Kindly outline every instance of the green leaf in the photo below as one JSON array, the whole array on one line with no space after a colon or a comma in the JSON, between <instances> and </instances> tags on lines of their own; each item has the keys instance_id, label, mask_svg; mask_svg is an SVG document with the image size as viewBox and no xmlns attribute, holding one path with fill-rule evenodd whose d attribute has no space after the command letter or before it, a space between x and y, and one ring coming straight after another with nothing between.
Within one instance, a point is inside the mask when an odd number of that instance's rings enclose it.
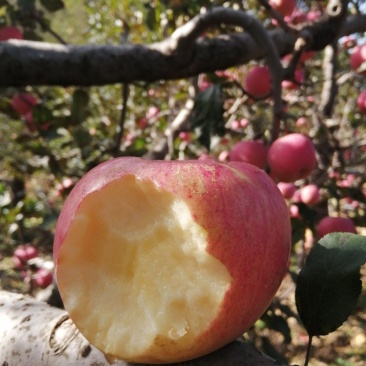
<instances>
[{"instance_id":1,"label":"green leaf","mask_svg":"<svg viewBox=\"0 0 366 366\"><path fill-rule=\"evenodd\" d=\"M45 122L48 122L53 119L53 114L51 110L47 107L45 105L39 104L35 106L34 106L32 110L32 116L35 122L39 124L41 124Z\"/></svg>"},{"instance_id":2,"label":"green leaf","mask_svg":"<svg viewBox=\"0 0 366 366\"><path fill-rule=\"evenodd\" d=\"M295 296L298 313L309 335L313 336L326 335L334 331L345 322L352 311L362 290L362 284L360 278L360 268L366 261L366 237L348 233L333 233L325 236L315 245L310 252L305 265L298 276Z\"/></svg>"},{"instance_id":3,"label":"green leaf","mask_svg":"<svg viewBox=\"0 0 366 366\"><path fill-rule=\"evenodd\" d=\"M71 117L73 124L80 124L85 118L89 100L89 94L83 89L77 89L73 94L73 98L71 112Z\"/></svg>"},{"instance_id":4,"label":"green leaf","mask_svg":"<svg viewBox=\"0 0 366 366\"><path fill-rule=\"evenodd\" d=\"M224 109L223 104L224 100L221 87L218 85L214 84L196 96L194 109L190 123L191 125L191 129L195 131L198 137L199 142L209 150L210 148L211 136L217 134L221 136L225 133L225 122L223 116Z\"/></svg>"},{"instance_id":5,"label":"green leaf","mask_svg":"<svg viewBox=\"0 0 366 366\"><path fill-rule=\"evenodd\" d=\"M61 0L40 0L40 2L44 8L48 10L50 12L55 12L64 8L65 8L64 2Z\"/></svg>"},{"instance_id":6,"label":"green leaf","mask_svg":"<svg viewBox=\"0 0 366 366\"><path fill-rule=\"evenodd\" d=\"M76 126L73 131L72 133L75 143L80 147L88 146L91 142L91 137L88 131L82 126Z\"/></svg>"}]
</instances>

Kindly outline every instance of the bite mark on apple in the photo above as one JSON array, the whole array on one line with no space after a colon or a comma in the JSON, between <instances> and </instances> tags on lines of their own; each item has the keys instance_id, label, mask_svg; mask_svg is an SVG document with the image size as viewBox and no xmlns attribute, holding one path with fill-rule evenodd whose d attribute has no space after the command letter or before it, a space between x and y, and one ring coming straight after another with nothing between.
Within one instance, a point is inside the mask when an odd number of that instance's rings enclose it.
<instances>
[{"instance_id":1,"label":"bite mark on apple","mask_svg":"<svg viewBox=\"0 0 366 366\"><path fill-rule=\"evenodd\" d=\"M217 315L232 281L229 271L222 263L207 252L207 231L196 223L186 203L172 194L158 187L150 180L141 180L132 175L126 175L86 197L79 206L59 254L58 269L60 291L66 307L78 328L93 344L109 353L126 360L137 354L149 353L158 339L162 354L173 352L175 348L182 350L191 348L196 337L207 329ZM99 316L100 312L109 313L102 320ZM122 348L126 353L120 354Z\"/></svg>"}]
</instances>

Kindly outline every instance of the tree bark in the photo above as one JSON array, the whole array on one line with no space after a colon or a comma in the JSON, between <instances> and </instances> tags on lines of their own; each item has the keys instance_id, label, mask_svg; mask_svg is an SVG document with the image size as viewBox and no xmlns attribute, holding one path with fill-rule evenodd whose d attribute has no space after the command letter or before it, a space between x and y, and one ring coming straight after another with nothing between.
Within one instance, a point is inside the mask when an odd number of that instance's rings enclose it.
<instances>
[{"instance_id":1,"label":"tree bark","mask_svg":"<svg viewBox=\"0 0 366 366\"><path fill-rule=\"evenodd\" d=\"M70 46L40 42L16 41L0 42L0 87L20 87L30 85L86 86L143 81L151 82L163 79L170 80L190 77L201 73L224 69L246 63L251 60L264 58L266 50L247 33L226 35L211 39L198 39L192 44L190 56L182 58L176 48L177 40L171 37L162 42L150 45L126 45L116 46L96 45ZM280 56L292 52L297 38L296 34L279 29L267 31ZM366 15L348 16L340 31L339 36L366 31ZM312 28L308 27L307 32L312 33Z\"/></svg>"},{"instance_id":2,"label":"tree bark","mask_svg":"<svg viewBox=\"0 0 366 366\"><path fill-rule=\"evenodd\" d=\"M64 366L68 365L77 366L107 366L111 364L115 366L131 366L136 364L121 361L114 362L105 358L104 354L90 344L77 329L69 317L66 311L50 306L31 297L0 290L0 366ZM177 366L269 366L282 365L272 359L260 353L249 344L239 341L235 341L217 351L203 357L190 361L173 364Z\"/></svg>"}]
</instances>

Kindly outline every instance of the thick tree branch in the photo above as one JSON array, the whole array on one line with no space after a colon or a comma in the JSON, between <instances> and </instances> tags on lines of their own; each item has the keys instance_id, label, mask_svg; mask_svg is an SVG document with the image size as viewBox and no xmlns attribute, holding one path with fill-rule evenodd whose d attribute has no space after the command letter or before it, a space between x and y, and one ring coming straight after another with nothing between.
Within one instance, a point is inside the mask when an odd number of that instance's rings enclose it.
<instances>
[{"instance_id":1,"label":"thick tree branch","mask_svg":"<svg viewBox=\"0 0 366 366\"><path fill-rule=\"evenodd\" d=\"M297 43L302 45L303 50L313 50L318 51L323 49L336 40L345 21L347 16L347 12L348 0L329 0L324 14L319 19L308 25L300 26L299 35L299 39Z\"/></svg>"},{"instance_id":2,"label":"thick tree branch","mask_svg":"<svg viewBox=\"0 0 366 366\"><path fill-rule=\"evenodd\" d=\"M337 48L336 44L331 44L333 45L328 45L325 49L323 63L323 70L324 80L319 108L319 109L325 116L329 118L332 114L337 92L338 90L338 86L335 79L337 67Z\"/></svg>"},{"instance_id":3,"label":"thick tree branch","mask_svg":"<svg viewBox=\"0 0 366 366\"><path fill-rule=\"evenodd\" d=\"M109 366L110 364L102 353L87 341L76 328L65 311L50 306L33 298L0 290L0 361L2 366L17 366L21 365L34 366L51 366L80 365ZM250 345L240 341L236 341L219 350L208 355L197 359L172 365L179 366L274 366L280 364L257 351ZM111 363L115 366L130 366L137 365L121 361Z\"/></svg>"},{"instance_id":4,"label":"thick tree branch","mask_svg":"<svg viewBox=\"0 0 366 366\"><path fill-rule=\"evenodd\" d=\"M188 63L173 52L172 45L176 45L177 40L170 38L163 42L151 45L100 46L91 45L79 46L69 46L46 43L23 41L0 42L0 87L21 87L29 85L87 86L134 82L139 80L150 81L185 78L205 72L210 72L249 62L254 59L264 59L265 51L261 45L256 43L249 34L223 35L214 39L196 39L192 48L192 55ZM280 56L292 52L297 37L278 29L268 32ZM349 16L340 31L340 36L366 30L366 15L360 16Z\"/></svg>"}]
</instances>

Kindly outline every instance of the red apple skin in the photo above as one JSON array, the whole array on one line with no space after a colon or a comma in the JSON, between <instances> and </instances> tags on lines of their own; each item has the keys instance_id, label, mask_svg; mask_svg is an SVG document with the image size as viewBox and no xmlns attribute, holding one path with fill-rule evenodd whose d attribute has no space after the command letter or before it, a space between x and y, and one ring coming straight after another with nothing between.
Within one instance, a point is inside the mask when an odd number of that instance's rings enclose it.
<instances>
[{"instance_id":1,"label":"red apple skin","mask_svg":"<svg viewBox=\"0 0 366 366\"><path fill-rule=\"evenodd\" d=\"M48 270L44 268L39 268L33 277L33 281L34 285L41 288L45 288L47 287L52 283L53 279L53 274Z\"/></svg>"},{"instance_id":2,"label":"red apple skin","mask_svg":"<svg viewBox=\"0 0 366 366\"><path fill-rule=\"evenodd\" d=\"M235 162L224 164L212 160L180 161L150 161L130 157L114 158L101 164L90 171L78 182L68 197L60 214L55 233L54 250L55 272L56 280L60 282L58 276L59 266L63 264L59 260L60 250L71 226L78 208L86 197L96 191L101 192L108 184L132 174L139 181L151 181L161 190L166 190L186 203L196 223L207 231L207 244L206 251L219 260L229 271L232 281L225 294L218 315L187 349L171 349L172 345L163 345L157 349L153 346L144 354L136 356L133 361L139 363L162 363L175 362L195 358L213 351L241 336L260 316L267 308L278 288L287 269L291 239L291 227L287 205L273 180L263 171L250 164ZM61 296L65 290L59 283Z\"/></svg>"},{"instance_id":3,"label":"red apple skin","mask_svg":"<svg viewBox=\"0 0 366 366\"><path fill-rule=\"evenodd\" d=\"M302 127L307 125L307 121L308 121L306 117L302 116L300 117L296 120L296 124L298 127Z\"/></svg>"},{"instance_id":4,"label":"red apple skin","mask_svg":"<svg viewBox=\"0 0 366 366\"><path fill-rule=\"evenodd\" d=\"M28 93L20 93L22 94L17 94L13 96L11 103L11 104L13 108L18 114L23 115L27 115L30 111L31 113L33 106L37 105L37 100L32 94Z\"/></svg>"},{"instance_id":5,"label":"red apple skin","mask_svg":"<svg viewBox=\"0 0 366 366\"><path fill-rule=\"evenodd\" d=\"M366 44L362 44L364 45L357 46L353 48L353 50L350 55L350 65L352 70L357 70L366 60Z\"/></svg>"},{"instance_id":6,"label":"red apple skin","mask_svg":"<svg viewBox=\"0 0 366 366\"><path fill-rule=\"evenodd\" d=\"M271 82L269 70L266 66L258 66L251 68L246 77L244 85L244 89L252 96L256 98L260 98L265 96L269 94L271 90Z\"/></svg>"},{"instance_id":7,"label":"red apple skin","mask_svg":"<svg viewBox=\"0 0 366 366\"><path fill-rule=\"evenodd\" d=\"M315 166L317 161L316 158L315 149L311 140L305 135L298 133L292 133L281 137L274 141L274 142L270 147L268 153L268 162L271 172L279 181L288 182L293 182L297 180L302 179L310 175Z\"/></svg>"},{"instance_id":8,"label":"red apple skin","mask_svg":"<svg viewBox=\"0 0 366 366\"><path fill-rule=\"evenodd\" d=\"M311 205L318 203L320 200L320 191L318 187L314 184L310 184L305 186L300 190L300 193L301 201L306 204Z\"/></svg>"},{"instance_id":9,"label":"red apple skin","mask_svg":"<svg viewBox=\"0 0 366 366\"><path fill-rule=\"evenodd\" d=\"M288 16L290 16L294 11L296 7L296 1L294 0L270 0L269 3L272 7L273 8L280 13L283 17Z\"/></svg>"},{"instance_id":10,"label":"red apple skin","mask_svg":"<svg viewBox=\"0 0 366 366\"><path fill-rule=\"evenodd\" d=\"M0 41L6 41L10 39L16 39L21 40L23 39L23 35L19 28L11 26L0 27Z\"/></svg>"},{"instance_id":11,"label":"red apple skin","mask_svg":"<svg viewBox=\"0 0 366 366\"><path fill-rule=\"evenodd\" d=\"M38 251L34 246L30 245L21 245L15 249L13 257L13 262L16 268L20 269L24 268L24 267L28 261L29 260L34 258L38 256Z\"/></svg>"},{"instance_id":12,"label":"red apple skin","mask_svg":"<svg viewBox=\"0 0 366 366\"><path fill-rule=\"evenodd\" d=\"M229 160L232 161L246 162L246 163L254 165L261 169L264 169L267 159L267 148L262 141L240 141L234 145L230 153Z\"/></svg>"},{"instance_id":13,"label":"red apple skin","mask_svg":"<svg viewBox=\"0 0 366 366\"><path fill-rule=\"evenodd\" d=\"M304 74L302 70L300 69L296 69L295 72L294 76L295 80L297 83L292 82L294 81L287 80L283 80L282 82L282 86L284 89L291 90L295 90L299 89L301 83L303 83L304 79Z\"/></svg>"},{"instance_id":14,"label":"red apple skin","mask_svg":"<svg viewBox=\"0 0 366 366\"><path fill-rule=\"evenodd\" d=\"M293 183L279 182L277 185L282 194L285 199L291 199L294 195L296 191L296 187Z\"/></svg>"},{"instance_id":15,"label":"red apple skin","mask_svg":"<svg viewBox=\"0 0 366 366\"><path fill-rule=\"evenodd\" d=\"M301 219L301 215L300 213L299 206L295 204L291 204L289 208L290 217L292 218Z\"/></svg>"},{"instance_id":16,"label":"red apple skin","mask_svg":"<svg viewBox=\"0 0 366 366\"><path fill-rule=\"evenodd\" d=\"M314 10L310 11L307 15L307 21L311 21L311 22L316 20L320 18L321 14L321 12L319 11Z\"/></svg>"},{"instance_id":17,"label":"red apple skin","mask_svg":"<svg viewBox=\"0 0 366 366\"><path fill-rule=\"evenodd\" d=\"M320 220L317 229L318 238L320 239L327 234L335 232L348 232L352 233L357 234L357 231L355 226L353 222L350 218L346 217L333 217L327 216Z\"/></svg>"},{"instance_id":18,"label":"red apple skin","mask_svg":"<svg viewBox=\"0 0 366 366\"><path fill-rule=\"evenodd\" d=\"M359 95L357 101L357 105L359 110L362 114L366 114L366 90L363 90Z\"/></svg>"},{"instance_id":19,"label":"red apple skin","mask_svg":"<svg viewBox=\"0 0 366 366\"><path fill-rule=\"evenodd\" d=\"M290 16L290 17L289 21L294 25L300 24L306 21L307 21L307 15L306 13L301 11L297 9L295 9L293 13Z\"/></svg>"}]
</instances>

